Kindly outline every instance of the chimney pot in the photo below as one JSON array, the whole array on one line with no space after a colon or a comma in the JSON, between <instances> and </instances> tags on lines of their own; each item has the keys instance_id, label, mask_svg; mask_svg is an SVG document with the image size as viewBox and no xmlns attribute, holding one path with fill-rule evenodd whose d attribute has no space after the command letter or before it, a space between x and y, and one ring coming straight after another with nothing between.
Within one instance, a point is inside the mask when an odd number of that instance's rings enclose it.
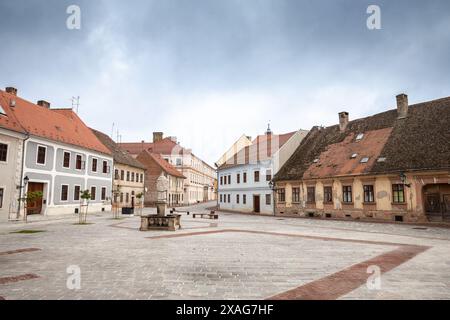
<instances>
[{"instance_id":1,"label":"chimney pot","mask_svg":"<svg viewBox=\"0 0 450 320\"><path fill-rule=\"evenodd\" d=\"M44 108L50 109L50 103L44 100L39 100L38 102L37 100L37 105L41 106L42 107L46 107Z\"/></svg>"},{"instance_id":2,"label":"chimney pot","mask_svg":"<svg viewBox=\"0 0 450 320\"><path fill-rule=\"evenodd\" d=\"M408 100L408 96L405 94L403 93L396 96L397 105L398 119L402 119L407 117L408 111L408 105L409 107Z\"/></svg>"},{"instance_id":3,"label":"chimney pot","mask_svg":"<svg viewBox=\"0 0 450 320\"><path fill-rule=\"evenodd\" d=\"M339 127L341 132L345 130L348 124L349 120L349 113L344 111L339 113Z\"/></svg>"},{"instance_id":4,"label":"chimney pot","mask_svg":"<svg viewBox=\"0 0 450 320\"><path fill-rule=\"evenodd\" d=\"M8 93L12 94L13 95L17 96L17 89L13 87L6 87L5 91Z\"/></svg>"},{"instance_id":5,"label":"chimney pot","mask_svg":"<svg viewBox=\"0 0 450 320\"><path fill-rule=\"evenodd\" d=\"M162 140L163 138L163 132L153 132L153 142L157 142Z\"/></svg>"}]
</instances>

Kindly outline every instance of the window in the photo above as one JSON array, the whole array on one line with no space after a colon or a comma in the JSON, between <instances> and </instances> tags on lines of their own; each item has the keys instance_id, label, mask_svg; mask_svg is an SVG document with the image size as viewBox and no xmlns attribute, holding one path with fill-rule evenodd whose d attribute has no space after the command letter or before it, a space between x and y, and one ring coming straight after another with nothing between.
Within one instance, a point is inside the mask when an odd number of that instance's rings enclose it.
<instances>
[{"instance_id":1,"label":"window","mask_svg":"<svg viewBox=\"0 0 450 320\"><path fill-rule=\"evenodd\" d=\"M67 201L68 199L68 185L62 185L61 188L61 201Z\"/></svg>"},{"instance_id":2,"label":"window","mask_svg":"<svg viewBox=\"0 0 450 320\"><path fill-rule=\"evenodd\" d=\"M74 201L79 201L80 199L81 187L77 185L75 186L74 187Z\"/></svg>"},{"instance_id":3,"label":"window","mask_svg":"<svg viewBox=\"0 0 450 320\"><path fill-rule=\"evenodd\" d=\"M243 183L246 183L247 181L247 174L245 171L243 174Z\"/></svg>"},{"instance_id":4,"label":"window","mask_svg":"<svg viewBox=\"0 0 450 320\"><path fill-rule=\"evenodd\" d=\"M140 182L143 183L144 177L144 176L141 172L140 177Z\"/></svg>"},{"instance_id":5,"label":"window","mask_svg":"<svg viewBox=\"0 0 450 320\"><path fill-rule=\"evenodd\" d=\"M231 184L232 179L231 181L231 175L228 175L228 184Z\"/></svg>"},{"instance_id":6,"label":"window","mask_svg":"<svg viewBox=\"0 0 450 320\"><path fill-rule=\"evenodd\" d=\"M361 133L357 135L356 140L357 141L359 141L363 139L364 135L365 134Z\"/></svg>"},{"instance_id":7,"label":"window","mask_svg":"<svg viewBox=\"0 0 450 320\"><path fill-rule=\"evenodd\" d=\"M297 203L301 202L300 201L300 188L296 187L297 188L292 188L292 202Z\"/></svg>"},{"instance_id":8,"label":"window","mask_svg":"<svg viewBox=\"0 0 450 320\"><path fill-rule=\"evenodd\" d=\"M223 176L221 176L220 179L220 185L223 185Z\"/></svg>"},{"instance_id":9,"label":"window","mask_svg":"<svg viewBox=\"0 0 450 320\"><path fill-rule=\"evenodd\" d=\"M129 193L126 193L126 203L129 203Z\"/></svg>"},{"instance_id":10,"label":"window","mask_svg":"<svg viewBox=\"0 0 450 320\"><path fill-rule=\"evenodd\" d=\"M133 171L131 174L131 182L134 182L135 173Z\"/></svg>"},{"instance_id":11,"label":"window","mask_svg":"<svg viewBox=\"0 0 450 320\"><path fill-rule=\"evenodd\" d=\"M182 159L181 158L177 158L176 160L176 164L177 166L181 166L182 164Z\"/></svg>"},{"instance_id":12,"label":"window","mask_svg":"<svg viewBox=\"0 0 450 320\"><path fill-rule=\"evenodd\" d=\"M224 185L228 184L227 183L227 176L222 177L224 178Z\"/></svg>"},{"instance_id":13,"label":"window","mask_svg":"<svg viewBox=\"0 0 450 320\"><path fill-rule=\"evenodd\" d=\"M7 157L8 145L6 144L0 143L0 160L1 162L5 162L7 161Z\"/></svg>"},{"instance_id":14,"label":"window","mask_svg":"<svg viewBox=\"0 0 450 320\"><path fill-rule=\"evenodd\" d=\"M270 181L272 178L271 170L266 170L266 181Z\"/></svg>"},{"instance_id":15,"label":"window","mask_svg":"<svg viewBox=\"0 0 450 320\"><path fill-rule=\"evenodd\" d=\"M283 188L281 188L277 190L278 197L278 201L281 202L285 202L285 189Z\"/></svg>"},{"instance_id":16,"label":"window","mask_svg":"<svg viewBox=\"0 0 450 320\"><path fill-rule=\"evenodd\" d=\"M360 161L360 163L367 163L369 160L369 158L367 157L363 157Z\"/></svg>"},{"instance_id":17,"label":"window","mask_svg":"<svg viewBox=\"0 0 450 320\"><path fill-rule=\"evenodd\" d=\"M103 173L109 173L108 167L108 163L107 161L103 161ZM134 179L134 178L133 176L133 181ZM134 175L134 173L132 174Z\"/></svg>"},{"instance_id":18,"label":"window","mask_svg":"<svg viewBox=\"0 0 450 320\"><path fill-rule=\"evenodd\" d=\"M114 174L115 178L113 179L118 180L119 178L119 170L117 169L115 169L115 176Z\"/></svg>"},{"instance_id":19,"label":"window","mask_svg":"<svg viewBox=\"0 0 450 320\"><path fill-rule=\"evenodd\" d=\"M70 166L70 159L71 155L70 152L64 152L63 159L63 167L65 168L69 168Z\"/></svg>"},{"instance_id":20,"label":"window","mask_svg":"<svg viewBox=\"0 0 450 320\"><path fill-rule=\"evenodd\" d=\"M96 187L91 187L91 193L90 191L91 196L91 200L94 200L95 202L96 198Z\"/></svg>"},{"instance_id":21,"label":"window","mask_svg":"<svg viewBox=\"0 0 450 320\"><path fill-rule=\"evenodd\" d=\"M102 187L101 192L101 200L104 200L102 201L106 200L106 187Z\"/></svg>"},{"instance_id":22,"label":"window","mask_svg":"<svg viewBox=\"0 0 450 320\"><path fill-rule=\"evenodd\" d=\"M3 202L4 189L2 188L0 188L0 208L2 208Z\"/></svg>"},{"instance_id":23,"label":"window","mask_svg":"<svg viewBox=\"0 0 450 320\"><path fill-rule=\"evenodd\" d=\"M405 202L404 191L404 185L402 184L394 184L392 185L393 197L393 203L403 203Z\"/></svg>"},{"instance_id":24,"label":"window","mask_svg":"<svg viewBox=\"0 0 450 320\"><path fill-rule=\"evenodd\" d=\"M254 182L259 182L259 171L255 171L254 174Z\"/></svg>"},{"instance_id":25,"label":"window","mask_svg":"<svg viewBox=\"0 0 450 320\"><path fill-rule=\"evenodd\" d=\"M130 173L128 170L126 173L126 181L130 181Z\"/></svg>"},{"instance_id":26,"label":"window","mask_svg":"<svg viewBox=\"0 0 450 320\"><path fill-rule=\"evenodd\" d=\"M270 194L266 194L265 197L266 201L266 205L271 205L271 195Z\"/></svg>"},{"instance_id":27,"label":"window","mask_svg":"<svg viewBox=\"0 0 450 320\"><path fill-rule=\"evenodd\" d=\"M354 153L351 155L351 159L355 159L358 155L357 153Z\"/></svg>"},{"instance_id":28,"label":"window","mask_svg":"<svg viewBox=\"0 0 450 320\"><path fill-rule=\"evenodd\" d=\"M77 170L81 170L82 168L82 157L81 155L77 155L76 158L76 168Z\"/></svg>"},{"instance_id":29,"label":"window","mask_svg":"<svg viewBox=\"0 0 450 320\"><path fill-rule=\"evenodd\" d=\"M307 203L315 203L315 187L307 187Z\"/></svg>"},{"instance_id":30,"label":"window","mask_svg":"<svg viewBox=\"0 0 450 320\"><path fill-rule=\"evenodd\" d=\"M325 186L324 189L324 203L331 203L333 202L332 193L332 187L330 186Z\"/></svg>"},{"instance_id":31,"label":"window","mask_svg":"<svg viewBox=\"0 0 450 320\"><path fill-rule=\"evenodd\" d=\"M232 202L230 200L231 197L229 193L228 195L228 200L227 198L228 202L228 203Z\"/></svg>"},{"instance_id":32,"label":"window","mask_svg":"<svg viewBox=\"0 0 450 320\"><path fill-rule=\"evenodd\" d=\"M240 174L238 173L236 177L237 184L241 183L240 182Z\"/></svg>"},{"instance_id":33,"label":"window","mask_svg":"<svg viewBox=\"0 0 450 320\"><path fill-rule=\"evenodd\" d=\"M123 193L120 193L120 203L123 203L124 197Z\"/></svg>"},{"instance_id":34,"label":"window","mask_svg":"<svg viewBox=\"0 0 450 320\"><path fill-rule=\"evenodd\" d=\"M222 199L222 194L220 194L220 202L222 203L223 202Z\"/></svg>"},{"instance_id":35,"label":"window","mask_svg":"<svg viewBox=\"0 0 450 320\"><path fill-rule=\"evenodd\" d=\"M124 170L121 170L121 174L120 179L121 180L123 181L125 177L125 173Z\"/></svg>"},{"instance_id":36,"label":"window","mask_svg":"<svg viewBox=\"0 0 450 320\"><path fill-rule=\"evenodd\" d=\"M372 185L365 185L363 186L364 194L364 202L367 203L373 203L374 201L374 186Z\"/></svg>"},{"instance_id":37,"label":"window","mask_svg":"<svg viewBox=\"0 0 450 320\"><path fill-rule=\"evenodd\" d=\"M352 186L343 186L343 202L346 203L351 203L352 201Z\"/></svg>"},{"instance_id":38,"label":"window","mask_svg":"<svg viewBox=\"0 0 450 320\"><path fill-rule=\"evenodd\" d=\"M236 203L239 204L239 199L240 201L239 197L239 194L237 194L236 197Z\"/></svg>"},{"instance_id":39,"label":"window","mask_svg":"<svg viewBox=\"0 0 450 320\"><path fill-rule=\"evenodd\" d=\"M46 150L47 148L43 146L38 146L37 151L37 163L40 164L45 165L46 157Z\"/></svg>"},{"instance_id":40,"label":"window","mask_svg":"<svg viewBox=\"0 0 450 320\"><path fill-rule=\"evenodd\" d=\"M92 161L92 170L93 172L97 172L97 166L98 160L95 158L93 158Z\"/></svg>"},{"instance_id":41,"label":"window","mask_svg":"<svg viewBox=\"0 0 450 320\"><path fill-rule=\"evenodd\" d=\"M244 193L243 198L243 204L246 204L246 196Z\"/></svg>"}]
</instances>

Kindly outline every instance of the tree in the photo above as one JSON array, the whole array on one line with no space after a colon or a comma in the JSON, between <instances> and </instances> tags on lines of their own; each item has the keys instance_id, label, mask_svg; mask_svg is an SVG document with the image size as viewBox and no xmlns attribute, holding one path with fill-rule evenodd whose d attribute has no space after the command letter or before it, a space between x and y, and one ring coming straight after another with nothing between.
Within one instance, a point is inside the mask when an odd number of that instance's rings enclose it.
<instances>
[{"instance_id":1,"label":"tree","mask_svg":"<svg viewBox=\"0 0 450 320\"><path fill-rule=\"evenodd\" d=\"M143 205L142 201L144 194L145 193L141 192L137 194L136 197L139 201L139 215L142 215Z\"/></svg>"},{"instance_id":2,"label":"tree","mask_svg":"<svg viewBox=\"0 0 450 320\"><path fill-rule=\"evenodd\" d=\"M79 224L85 224L86 222L88 210L89 202L90 198L91 200L91 195L89 191L90 190L85 190L80 193L80 205L79 220ZM83 206L86 209L84 210L83 211Z\"/></svg>"},{"instance_id":3,"label":"tree","mask_svg":"<svg viewBox=\"0 0 450 320\"><path fill-rule=\"evenodd\" d=\"M119 200L121 186L118 184L114 190L113 188L113 198L112 205L113 219L119 219L120 213L119 203L118 198Z\"/></svg>"},{"instance_id":4,"label":"tree","mask_svg":"<svg viewBox=\"0 0 450 320\"><path fill-rule=\"evenodd\" d=\"M28 216L27 210L28 204L32 203L38 199L42 198L43 196L43 192L39 191L28 191L25 196L19 199L19 201L23 202L24 210L24 221L27 222L27 214Z\"/></svg>"}]
</instances>

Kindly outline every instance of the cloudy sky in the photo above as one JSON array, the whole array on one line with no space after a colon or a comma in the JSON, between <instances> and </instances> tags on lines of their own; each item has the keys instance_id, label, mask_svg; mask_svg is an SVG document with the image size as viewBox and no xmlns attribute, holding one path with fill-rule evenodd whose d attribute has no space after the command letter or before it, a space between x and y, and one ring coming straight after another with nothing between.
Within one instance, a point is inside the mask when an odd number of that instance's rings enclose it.
<instances>
[{"instance_id":1,"label":"cloudy sky","mask_svg":"<svg viewBox=\"0 0 450 320\"><path fill-rule=\"evenodd\" d=\"M264 132L269 121L274 132L279 133L338 123L338 111L348 111L353 119L395 107L395 95L405 91L412 103L450 95L450 1L373 0L145 0L114 1L110 0L0 0L0 87L13 86L18 88L20 96L31 101L46 100L56 107L71 107L71 96L81 96L79 113L88 125L110 134L113 122L118 127L123 141L151 141L152 131L163 131L165 135L177 136L181 144L212 164L243 133L254 137ZM381 9L381 30L369 30L366 25L367 7L376 3ZM66 8L73 3L81 7L81 30L68 30Z\"/></svg>"}]
</instances>

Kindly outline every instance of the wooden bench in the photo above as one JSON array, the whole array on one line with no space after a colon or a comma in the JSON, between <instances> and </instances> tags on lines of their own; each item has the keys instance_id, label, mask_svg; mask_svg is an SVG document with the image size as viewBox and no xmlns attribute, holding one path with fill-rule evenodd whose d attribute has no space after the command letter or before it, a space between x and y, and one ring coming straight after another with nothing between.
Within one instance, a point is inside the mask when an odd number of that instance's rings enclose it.
<instances>
[{"instance_id":1,"label":"wooden bench","mask_svg":"<svg viewBox=\"0 0 450 320\"><path fill-rule=\"evenodd\" d=\"M210 219L218 219L218 214L217 214L213 211L209 212L211 213L193 213L193 218L196 218L196 216L200 216L200 218L202 218L206 217Z\"/></svg>"}]
</instances>

